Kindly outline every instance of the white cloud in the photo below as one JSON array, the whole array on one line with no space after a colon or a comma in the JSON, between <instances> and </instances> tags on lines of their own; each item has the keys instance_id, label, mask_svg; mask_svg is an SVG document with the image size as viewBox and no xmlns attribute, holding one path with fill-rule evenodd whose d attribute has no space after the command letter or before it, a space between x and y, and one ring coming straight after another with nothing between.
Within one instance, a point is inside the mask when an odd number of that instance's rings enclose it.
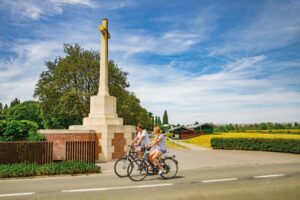
<instances>
[{"instance_id":1,"label":"white cloud","mask_svg":"<svg viewBox=\"0 0 300 200\"><path fill-rule=\"evenodd\" d=\"M38 20L43 17L50 15L55 15L64 13L63 12L63 6L66 5L81 5L93 8L97 7L97 4L90 0L48 0L44 1L34 0L13 0L15 1L7 0L2 0L0 3L0 10L5 11L10 13L12 17L9 19L18 21L20 20L29 19L34 20Z\"/></svg>"},{"instance_id":2,"label":"white cloud","mask_svg":"<svg viewBox=\"0 0 300 200\"><path fill-rule=\"evenodd\" d=\"M201 122L228 123L245 123L267 121L281 122L292 121L299 121L300 111L295 105L300 105L300 93L295 91L289 91L282 87L289 84L288 79L280 78L273 75L258 79L254 76L260 72L261 68L265 68L264 63L267 59L264 55L252 57L239 59L223 67L221 71L209 74L204 74L192 75L188 72L179 70L173 67L176 63L161 66L149 65L140 65L129 60L118 62L120 66L125 66L124 70L129 72L129 81L131 84L131 88L141 100L142 105L144 106L156 115L162 115L165 109L168 111L169 119L172 123L190 124L196 121ZM253 74L246 73L249 69L253 70Z\"/></svg>"}]
</instances>

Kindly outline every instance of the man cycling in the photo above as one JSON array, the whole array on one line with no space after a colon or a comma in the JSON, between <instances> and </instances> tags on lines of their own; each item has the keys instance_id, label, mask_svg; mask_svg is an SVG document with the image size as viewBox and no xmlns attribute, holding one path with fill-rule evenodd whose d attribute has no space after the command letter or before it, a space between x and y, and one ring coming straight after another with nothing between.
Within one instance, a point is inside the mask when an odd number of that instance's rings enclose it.
<instances>
[{"instance_id":1,"label":"man cycling","mask_svg":"<svg viewBox=\"0 0 300 200\"><path fill-rule=\"evenodd\" d=\"M148 145L149 145L150 141L147 131L142 127L141 123L137 123L139 124L136 127L137 132L138 132L135 138L132 140L131 145L132 146L134 144L136 148L136 150L138 154L139 159L141 160L143 155L142 148L143 148Z\"/></svg>"},{"instance_id":2,"label":"man cycling","mask_svg":"<svg viewBox=\"0 0 300 200\"><path fill-rule=\"evenodd\" d=\"M154 129L154 134L157 136L151 142L148 146L148 148L152 147L152 146L156 145L156 148L151 151L149 155L149 161L153 164L157 166L159 170L158 174L159 174L163 173L163 169L159 161L158 162L158 158L162 156L162 155L166 153L166 145L165 138L164 134L162 134L159 126L156 126Z\"/></svg>"}]
</instances>

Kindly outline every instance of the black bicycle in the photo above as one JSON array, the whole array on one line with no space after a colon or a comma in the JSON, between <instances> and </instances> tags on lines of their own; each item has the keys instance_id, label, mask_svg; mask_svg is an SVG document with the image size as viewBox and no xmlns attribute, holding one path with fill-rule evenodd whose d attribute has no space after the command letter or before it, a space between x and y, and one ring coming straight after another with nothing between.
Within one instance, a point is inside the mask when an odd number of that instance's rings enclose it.
<instances>
[{"instance_id":1,"label":"black bicycle","mask_svg":"<svg viewBox=\"0 0 300 200\"><path fill-rule=\"evenodd\" d=\"M133 145L129 146L128 146L126 155L123 157L117 160L114 165L114 170L116 175L120 177L126 177L128 176L127 169L131 162L132 161L137 159L137 152L134 152L133 149Z\"/></svg>"},{"instance_id":2,"label":"black bicycle","mask_svg":"<svg viewBox=\"0 0 300 200\"><path fill-rule=\"evenodd\" d=\"M131 161L127 169L127 173L129 178L134 181L141 181L146 178L147 175L153 174L153 175L158 173L159 169L150 162L148 158L149 154L149 149L146 149L143 157L142 160L135 159L131 160ZM165 155L163 155L159 160L160 163L164 170L164 171L160 176L165 179L170 179L175 177L178 171L178 162L175 158L175 155L171 156Z\"/></svg>"}]
</instances>

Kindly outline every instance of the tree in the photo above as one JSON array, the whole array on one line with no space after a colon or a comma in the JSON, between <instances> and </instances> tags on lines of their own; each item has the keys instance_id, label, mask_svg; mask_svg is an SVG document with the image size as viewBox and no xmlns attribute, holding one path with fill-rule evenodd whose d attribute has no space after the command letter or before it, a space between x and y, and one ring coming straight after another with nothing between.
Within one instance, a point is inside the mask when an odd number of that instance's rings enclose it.
<instances>
[{"instance_id":1,"label":"tree","mask_svg":"<svg viewBox=\"0 0 300 200\"><path fill-rule=\"evenodd\" d=\"M65 57L60 57L52 61L46 62L47 70L42 73L38 82L36 85L34 96L39 98L44 119L43 118L44 128L66 128L70 125L82 123L82 117L88 117L90 101L90 96L97 95L99 79L99 65L100 57L98 52L94 51L88 51L83 49L77 44L73 45L65 44L64 47ZM151 119L148 115L146 110L141 107L139 99L133 93L126 90L129 86L127 79L127 73L122 71L113 61L109 61L108 67L109 73L109 86L110 94L117 97L117 112L119 116L123 118L125 124L136 125L139 121L146 127L151 126Z\"/></svg>"},{"instance_id":2,"label":"tree","mask_svg":"<svg viewBox=\"0 0 300 200\"><path fill-rule=\"evenodd\" d=\"M35 101L26 101L11 107L8 109L7 110L6 115L7 120L27 120L32 121L38 124L39 128L42 128L42 124L41 111L39 103Z\"/></svg>"},{"instance_id":3,"label":"tree","mask_svg":"<svg viewBox=\"0 0 300 200\"><path fill-rule=\"evenodd\" d=\"M161 127L162 127L162 123L160 117L158 115L157 120L157 124Z\"/></svg>"},{"instance_id":4,"label":"tree","mask_svg":"<svg viewBox=\"0 0 300 200\"><path fill-rule=\"evenodd\" d=\"M163 125L168 124L169 124L168 119L168 115L166 110L165 109L163 116Z\"/></svg>"},{"instance_id":5,"label":"tree","mask_svg":"<svg viewBox=\"0 0 300 200\"><path fill-rule=\"evenodd\" d=\"M12 107L16 105L20 104L20 100L17 98L15 98L12 102L11 100L10 107Z\"/></svg>"}]
</instances>

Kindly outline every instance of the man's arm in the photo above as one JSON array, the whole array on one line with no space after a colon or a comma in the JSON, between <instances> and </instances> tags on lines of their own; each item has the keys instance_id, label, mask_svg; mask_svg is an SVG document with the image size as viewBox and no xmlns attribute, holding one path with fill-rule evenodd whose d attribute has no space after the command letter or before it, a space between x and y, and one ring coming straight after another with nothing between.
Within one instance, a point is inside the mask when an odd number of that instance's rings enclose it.
<instances>
[{"instance_id":1,"label":"man's arm","mask_svg":"<svg viewBox=\"0 0 300 200\"><path fill-rule=\"evenodd\" d=\"M138 138L137 135L132 141L130 145L134 144Z\"/></svg>"},{"instance_id":2,"label":"man's arm","mask_svg":"<svg viewBox=\"0 0 300 200\"><path fill-rule=\"evenodd\" d=\"M145 136L143 134L142 136L138 141L136 144L137 145L139 145L144 138Z\"/></svg>"}]
</instances>

